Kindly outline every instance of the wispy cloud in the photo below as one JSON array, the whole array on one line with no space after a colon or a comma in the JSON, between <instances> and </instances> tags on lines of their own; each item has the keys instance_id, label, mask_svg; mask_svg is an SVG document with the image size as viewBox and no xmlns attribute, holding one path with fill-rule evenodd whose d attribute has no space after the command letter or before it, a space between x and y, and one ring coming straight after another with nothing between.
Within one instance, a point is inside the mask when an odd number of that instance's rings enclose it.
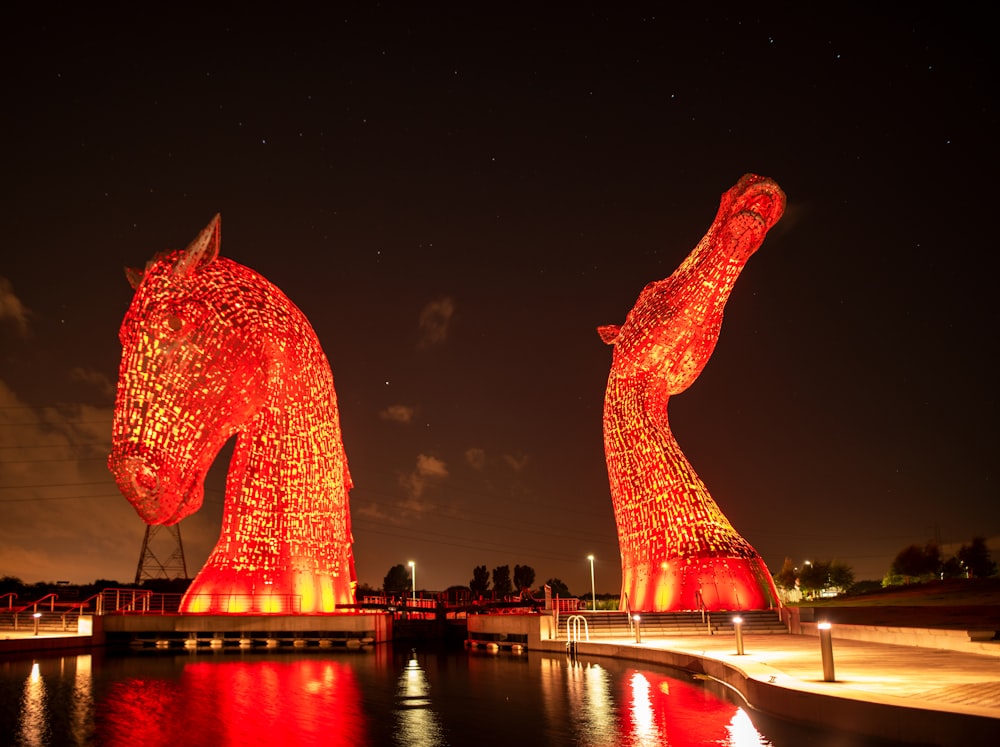
<instances>
[{"instance_id":1,"label":"wispy cloud","mask_svg":"<svg viewBox=\"0 0 1000 747\"><path fill-rule=\"evenodd\" d=\"M5 278L0 275L0 321L7 320L12 321L22 335L28 335L28 319L31 312L14 293L11 283Z\"/></svg>"},{"instance_id":2,"label":"wispy cloud","mask_svg":"<svg viewBox=\"0 0 1000 747\"><path fill-rule=\"evenodd\" d=\"M106 463L111 444L112 408L77 404L41 407L27 405L0 379L0 575L16 576L27 582L66 580L80 584L102 579L132 582L146 526L118 489ZM183 522L183 542L189 575L196 573L219 537L221 502L206 498L206 507ZM98 379L89 375L84 377L96 383Z\"/></svg>"},{"instance_id":3,"label":"wispy cloud","mask_svg":"<svg viewBox=\"0 0 1000 747\"><path fill-rule=\"evenodd\" d=\"M145 524L120 494L106 466L112 419L112 409L70 404L56 408L34 408L21 401L6 384L0 380L0 513L0 575L12 575L27 582L65 580L86 583L99 578L132 581Z\"/></svg>"},{"instance_id":4,"label":"wispy cloud","mask_svg":"<svg viewBox=\"0 0 1000 747\"><path fill-rule=\"evenodd\" d=\"M464 453L464 457L467 464L475 470L483 470L486 464L486 453L484 449L475 447L470 447Z\"/></svg>"},{"instance_id":5,"label":"wispy cloud","mask_svg":"<svg viewBox=\"0 0 1000 747\"><path fill-rule=\"evenodd\" d=\"M116 389L115 384L103 373L93 370L80 367L74 367L69 374L71 380L78 381L91 385L102 394L110 397L114 397Z\"/></svg>"},{"instance_id":6,"label":"wispy cloud","mask_svg":"<svg viewBox=\"0 0 1000 747\"><path fill-rule=\"evenodd\" d=\"M423 454L417 456L415 468L410 472L399 476L399 484L406 492L406 498L400 507L405 510L418 513L423 513L430 509L432 505L421 500L428 486L441 481L448 477L449 473L445 462L435 457Z\"/></svg>"},{"instance_id":7,"label":"wispy cloud","mask_svg":"<svg viewBox=\"0 0 1000 747\"><path fill-rule=\"evenodd\" d=\"M428 303L421 311L419 321L419 347L428 347L443 343L447 340L451 321L455 311L455 305L453 299L445 297Z\"/></svg>"},{"instance_id":8,"label":"wispy cloud","mask_svg":"<svg viewBox=\"0 0 1000 747\"><path fill-rule=\"evenodd\" d=\"M380 411L379 416L381 419L405 424L411 423L416 413L416 408L412 406L397 404L391 405Z\"/></svg>"},{"instance_id":9,"label":"wispy cloud","mask_svg":"<svg viewBox=\"0 0 1000 747\"><path fill-rule=\"evenodd\" d=\"M515 472L521 472L530 461L527 455L520 454L516 455L506 454L503 457L504 462Z\"/></svg>"}]
</instances>

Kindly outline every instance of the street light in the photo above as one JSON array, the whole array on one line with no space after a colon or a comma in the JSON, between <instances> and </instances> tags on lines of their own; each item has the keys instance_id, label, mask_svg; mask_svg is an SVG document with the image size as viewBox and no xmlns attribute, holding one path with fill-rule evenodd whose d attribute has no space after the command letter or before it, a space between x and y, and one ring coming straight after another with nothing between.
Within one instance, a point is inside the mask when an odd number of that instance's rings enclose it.
<instances>
[{"instance_id":1,"label":"street light","mask_svg":"<svg viewBox=\"0 0 1000 747\"><path fill-rule=\"evenodd\" d=\"M594 576L594 555L591 554L587 556L590 563L590 568L592 587L592 607L595 612L596 610L596 596Z\"/></svg>"},{"instance_id":2,"label":"street light","mask_svg":"<svg viewBox=\"0 0 1000 747\"><path fill-rule=\"evenodd\" d=\"M409 561L408 564L411 570L412 594L412 599L415 606L415 561Z\"/></svg>"}]
</instances>

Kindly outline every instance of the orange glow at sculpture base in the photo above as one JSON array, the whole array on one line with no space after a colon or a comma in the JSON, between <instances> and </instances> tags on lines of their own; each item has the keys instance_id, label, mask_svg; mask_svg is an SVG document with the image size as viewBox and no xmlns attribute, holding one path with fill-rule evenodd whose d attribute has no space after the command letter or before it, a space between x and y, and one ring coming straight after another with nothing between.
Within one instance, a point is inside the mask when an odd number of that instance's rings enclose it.
<instances>
[{"instance_id":1,"label":"orange glow at sculpture base","mask_svg":"<svg viewBox=\"0 0 1000 747\"><path fill-rule=\"evenodd\" d=\"M659 571L649 583L628 584L635 589L636 609L679 610L729 610L766 609L773 605L775 596L766 593L770 583L769 573L761 560L737 558L680 558L663 562Z\"/></svg>"}]
</instances>

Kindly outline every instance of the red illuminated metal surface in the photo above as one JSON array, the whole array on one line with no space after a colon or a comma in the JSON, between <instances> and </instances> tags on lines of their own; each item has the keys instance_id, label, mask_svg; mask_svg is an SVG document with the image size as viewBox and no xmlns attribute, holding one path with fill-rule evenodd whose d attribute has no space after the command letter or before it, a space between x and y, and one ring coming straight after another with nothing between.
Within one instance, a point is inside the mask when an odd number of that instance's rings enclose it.
<instances>
[{"instance_id":1,"label":"red illuminated metal surface","mask_svg":"<svg viewBox=\"0 0 1000 747\"><path fill-rule=\"evenodd\" d=\"M181 612L242 614L333 612L338 604L353 604L356 584L348 496L352 485L342 439L332 372L314 331L301 311L274 286L255 271L219 256L221 221L217 215L186 250L156 256L143 271L130 271L129 277L136 291L121 328L122 353L109 466L121 491L148 524L172 525L201 508L206 473L225 441L237 435L226 484L224 513L219 541L182 601Z\"/></svg>"},{"instance_id":2,"label":"red illuminated metal surface","mask_svg":"<svg viewBox=\"0 0 1000 747\"><path fill-rule=\"evenodd\" d=\"M720 331L724 306L742 269L784 211L785 195L772 180L748 174L722 196L719 212L708 232L671 277L647 284L623 324L598 328L602 339L615 348L606 392L604 414L605 452L618 531L623 570L622 603L633 610L758 609L777 605L777 594L769 572L756 551L730 524L681 450L670 429L667 416L668 398L684 391L695 381L713 352Z\"/></svg>"}]
</instances>

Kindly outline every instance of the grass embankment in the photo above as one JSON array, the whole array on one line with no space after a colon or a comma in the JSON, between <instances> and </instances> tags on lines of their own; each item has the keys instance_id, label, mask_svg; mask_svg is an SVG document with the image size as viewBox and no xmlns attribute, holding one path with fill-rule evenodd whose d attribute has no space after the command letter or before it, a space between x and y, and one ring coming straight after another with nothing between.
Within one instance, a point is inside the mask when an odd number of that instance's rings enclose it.
<instances>
[{"instance_id":1,"label":"grass embankment","mask_svg":"<svg viewBox=\"0 0 1000 747\"><path fill-rule=\"evenodd\" d=\"M850 606L854 607L873 606L961 606L1000 605L1000 576L982 579L952 579L885 588L879 591L856 595L843 595L833 598L802 602L795 606L812 607Z\"/></svg>"},{"instance_id":2,"label":"grass embankment","mask_svg":"<svg viewBox=\"0 0 1000 747\"><path fill-rule=\"evenodd\" d=\"M1000 629L1000 578L958 579L907 585L859 595L843 595L835 598L803 602L793 606L823 610L823 617L833 622L868 625L884 625L910 627L931 627Z\"/></svg>"}]
</instances>

